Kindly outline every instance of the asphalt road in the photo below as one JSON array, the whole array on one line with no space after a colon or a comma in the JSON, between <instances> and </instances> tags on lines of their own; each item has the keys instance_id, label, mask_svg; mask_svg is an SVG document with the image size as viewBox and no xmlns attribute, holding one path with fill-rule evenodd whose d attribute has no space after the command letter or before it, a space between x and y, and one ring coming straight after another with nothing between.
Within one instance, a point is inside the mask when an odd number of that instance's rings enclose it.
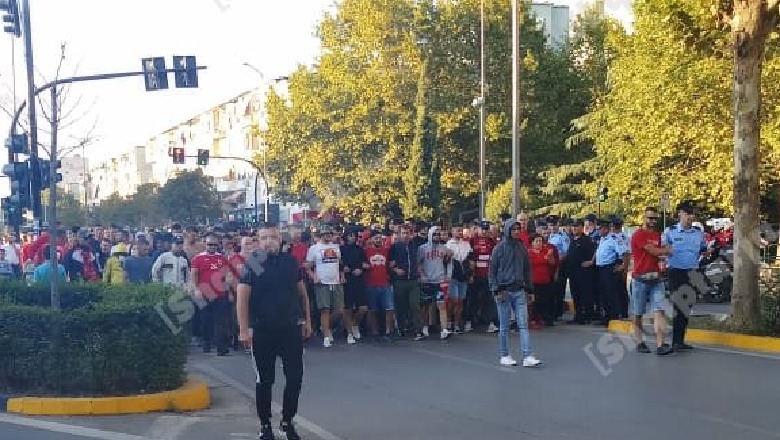
<instances>
[{"instance_id":1,"label":"asphalt road","mask_svg":"<svg viewBox=\"0 0 780 440\"><path fill-rule=\"evenodd\" d=\"M432 340L421 342L338 344L327 350L312 342L305 352L306 371L298 426L305 439L336 440L410 440L507 439L584 440L683 438L691 440L748 438L752 440L780 439L780 418L776 417L780 383L777 379L780 356L752 355L704 348L663 358L634 352L632 342L591 327L563 326L531 333L536 354L547 364L538 370L498 366L495 335L477 334L462 335L447 342ZM21 426L0 416L0 439L40 440L82 438L120 439L110 433L128 433L126 440L158 439L251 439L258 426L253 411L254 376L248 356L240 352L226 358L193 354L189 368L214 383L214 409L194 415L166 414L102 418L43 418L35 419L94 430L89 437L69 436ZM279 370L274 399L280 403L283 381ZM513 347L517 358L517 335L512 335Z\"/></svg>"}]
</instances>

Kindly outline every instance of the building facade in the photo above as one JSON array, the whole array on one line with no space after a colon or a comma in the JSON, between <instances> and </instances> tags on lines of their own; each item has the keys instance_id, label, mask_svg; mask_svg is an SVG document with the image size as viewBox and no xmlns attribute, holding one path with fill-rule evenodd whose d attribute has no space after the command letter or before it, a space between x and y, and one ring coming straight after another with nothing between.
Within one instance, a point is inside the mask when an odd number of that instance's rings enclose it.
<instances>
[{"instance_id":1,"label":"building facade","mask_svg":"<svg viewBox=\"0 0 780 440\"><path fill-rule=\"evenodd\" d=\"M570 10L568 5L558 5L551 3L544 2L536 3L531 4L531 14L536 20L538 25L544 34L546 42L549 46L557 48L564 48L568 44L570 28Z\"/></svg>"},{"instance_id":2,"label":"building facade","mask_svg":"<svg viewBox=\"0 0 780 440\"><path fill-rule=\"evenodd\" d=\"M98 205L100 200L105 199L115 194L124 197L134 194L140 185L152 182L152 173L150 165L146 159L146 146L135 146L130 150L93 165L90 169L87 185L89 205Z\"/></svg>"}]
</instances>

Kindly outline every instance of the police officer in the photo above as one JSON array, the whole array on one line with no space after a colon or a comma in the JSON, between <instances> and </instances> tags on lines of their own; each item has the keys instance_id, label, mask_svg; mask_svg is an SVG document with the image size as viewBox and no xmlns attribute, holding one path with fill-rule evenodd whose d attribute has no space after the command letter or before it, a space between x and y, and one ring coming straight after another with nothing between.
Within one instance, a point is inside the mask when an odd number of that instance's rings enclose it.
<instances>
[{"instance_id":1,"label":"police officer","mask_svg":"<svg viewBox=\"0 0 780 440\"><path fill-rule=\"evenodd\" d=\"M594 284L596 279L593 261L595 246L591 238L584 233L584 220L577 220L573 222L573 234L566 258L565 265L570 281L571 293L575 308L575 315L573 323L584 324L595 318Z\"/></svg>"},{"instance_id":2,"label":"police officer","mask_svg":"<svg viewBox=\"0 0 780 440\"><path fill-rule=\"evenodd\" d=\"M595 255L595 262L597 269L599 298L604 311L604 320L599 323L607 326L610 320L619 318L619 300L620 288L619 283L625 283L624 271L629 252L625 243L621 242L617 235L610 232L610 222L602 219L599 223L600 240Z\"/></svg>"},{"instance_id":3,"label":"police officer","mask_svg":"<svg viewBox=\"0 0 780 440\"><path fill-rule=\"evenodd\" d=\"M548 243L556 248L560 261L558 279L553 281L553 292L555 304L555 313L557 318L563 317L565 293L568 275L566 268L566 259L570 246L571 241L569 235L565 232L561 230L561 226L564 226L564 221L556 217L551 217L548 219L551 226L550 235L548 239Z\"/></svg>"},{"instance_id":4,"label":"police officer","mask_svg":"<svg viewBox=\"0 0 780 440\"><path fill-rule=\"evenodd\" d=\"M623 319L628 318L628 294L627 281L628 259L624 259L623 271L620 275L620 281L617 287L618 289L618 307L619 317ZM630 243L623 231L623 220L619 217L613 216L611 220L611 233L628 254L630 251Z\"/></svg>"},{"instance_id":5,"label":"police officer","mask_svg":"<svg viewBox=\"0 0 780 440\"><path fill-rule=\"evenodd\" d=\"M303 374L303 340L311 335L309 300L298 263L291 254L280 252L281 238L277 225L265 224L258 233L259 247L246 262L237 289L237 311L239 327L239 339L247 348L251 348L256 371L256 403L258 416L261 422L259 440L274 440L274 433L270 423L271 415L272 388L275 380L275 365L277 357L281 357L286 382L283 397L281 429L289 440L300 439L291 421L297 412Z\"/></svg>"},{"instance_id":6,"label":"police officer","mask_svg":"<svg viewBox=\"0 0 780 440\"><path fill-rule=\"evenodd\" d=\"M696 287L693 281L693 276L699 266L699 257L701 253L706 251L707 247L702 230L693 227L694 211L692 204L688 202L683 202L677 206L678 220L677 224L666 229L663 238L663 243L670 253L667 262L670 297L673 307L672 349L676 351L693 349L692 345L685 344L685 334L687 329L690 312L696 298Z\"/></svg>"}]
</instances>

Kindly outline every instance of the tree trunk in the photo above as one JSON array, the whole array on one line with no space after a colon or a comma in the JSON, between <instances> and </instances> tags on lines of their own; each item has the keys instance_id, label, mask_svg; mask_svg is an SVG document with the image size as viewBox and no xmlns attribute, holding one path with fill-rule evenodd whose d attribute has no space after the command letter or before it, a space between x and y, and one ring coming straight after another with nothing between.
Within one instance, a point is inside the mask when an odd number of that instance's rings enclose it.
<instances>
[{"instance_id":1,"label":"tree trunk","mask_svg":"<svg viewBox=\"0 0 780 440\"><path fill-rule=\"evenodd\" d=\"M735 162L734 179L734 282L733 286L734 310L733 320L736 327L745 328L757 323L759 316L759 271L760 263L759 240L759 220L760 208L759 185L760 140L761 73L765 42L769 28L765 6L762 1L737 1L734 5L733 49L735 66L733 103L734 119L734 158Z\"/></svg>"}]
</instances>

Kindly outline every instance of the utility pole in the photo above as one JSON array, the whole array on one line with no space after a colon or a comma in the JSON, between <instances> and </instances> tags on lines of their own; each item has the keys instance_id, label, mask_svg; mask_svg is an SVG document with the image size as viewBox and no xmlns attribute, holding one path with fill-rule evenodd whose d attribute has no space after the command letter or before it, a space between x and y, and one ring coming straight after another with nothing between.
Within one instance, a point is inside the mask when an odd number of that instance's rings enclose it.
<instances>
[{"instance_id":1,"label":"utility pole","mask_svg":"<svg viewBox=\"0 0 780 440\"><path fill-rule=\"evenodd\" d=\"M52 308L56 310L60 310L60 296L58 288L59 279L57 251L57 241L58 237L56 201L57 195L57 181L56 177L57 171L58 114L59 110L58 106L57 85L55 84L50 88L51 98L51 134L50 157L49 164L50 168L48 171L50 175L49 212L50 263L51 303Z\"/></svg>"},{"instance_id":2,"label":"utility pole","mask_svg":"<svg viewBox=\"0 0 780 440\"><path fill-rule=\"evenodd\" d=\"M30 158L30 176L31 198L33 214L35 221L40 222L42 215L41 207L40 190L41 181L40 166L38 150L36 106L35 99L36 95L34 61L31 29L31 17L29 0L21 0L23 37L24 37L27 84L27 99Z\"/></svg>"},{"instance_id":3,"label":"utility pole","mask_svg":"<svg viewBox=\"0 0 780 440\"><path fill-rule=\"evenodd\" d=\"M512 10L512 114L512 212L515 217L520 211L520 202L519 198L520 188L520 145L519 132L520 120L519 69L519 37L519 9L518 0L512 0L511 4Z\"/></svg>"},{"instance_id":4,"label":"utility pole","mask_svg":"<svg viewBox=\"0 0 780 440\"><path fill-rule=\"evenodd\" d=\"M486 218L485 208L486 202L486 151L484 127L485 121L485 49L485 19L484 4L485 0L482 0L480 7L480 55L481 59L480 64L480 97L479 120L479 163L480 185L480 199L479 214L481 220Z\"/></svg>"}]
</instances>

